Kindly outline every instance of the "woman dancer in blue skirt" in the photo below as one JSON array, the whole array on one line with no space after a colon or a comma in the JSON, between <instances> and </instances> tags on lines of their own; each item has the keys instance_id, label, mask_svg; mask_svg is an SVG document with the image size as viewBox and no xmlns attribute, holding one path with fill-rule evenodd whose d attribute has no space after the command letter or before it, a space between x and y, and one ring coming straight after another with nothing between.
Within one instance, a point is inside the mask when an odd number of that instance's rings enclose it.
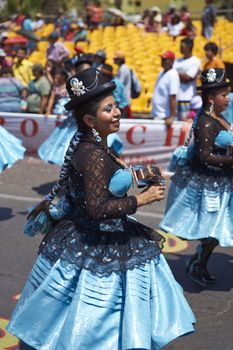
<instances>
[{"instance_id":1,"label":"woman dancer in blue skirt","mask_svg":"<svg viewBox=\"0 0 233 350\"><path fill-rule=\"evenodd\" d=\"M50 215L54 218L51 201L61 188L66 189L66 198L70 205L64 216L55 222L53 227L46 235L40 246L38 258L31 272L7 329L31 348L43 350L124 350L131 349L158 350L174 339L193 331L194 316L183 295L183 291L174 278L161 252L159 245L162 237L149 228L130 217L139 207L164 198L164 187L160 185L152 185L136 196L127 196L127 192L132 183L132 174L107 146L107 135L119 131L120 121L120 111L112 95L112 90L116 87L114 82L106 82L98 70L91 68L75 75L67 81L67 89L72 100L65 106L68 110L72 109L82 135L76 133L72 139L63 164L58 182L47 197L37 208L37 214L45 207L49 208Z\"/></svg>"},{"instance_id":2,"label":"woman dancer in blue skirt","mask_svg":"<svg viewBox=\"0 0 233 350\"><path fill-rule=\"evenodd\" d=\"M22 141L7 131L4 127L0 126L0 173L6 169L12 167L13 164L18 160L23 159L25 151L25 149L22 145Z\"/></svg>"},{"instance_id":3,"label":"woman dancer in blue skirt","mask_svg":"<svg viewBox=\"0 0 233 350\"><path fill-rule=\"evenodd\" d=\"M161 229L188 240L201 240L196 252L187 263L187 271L192 279L197 283L203 286L216 282L216 277L208 272L207 265L208 261L215 247L219 244L223 246L233 246L233 153L231 148L233 141L233 127L223 117L221 113L226 109L229 101L228 90L229 83L226 78L226 72L222 69L208 69L201 74L203 106L193 125L194 139L193 157L185 164L177 166L175 174L171 179L171 186L169 192L166 211L165 215L160 224Z\"/></svg>"}]
</instances>

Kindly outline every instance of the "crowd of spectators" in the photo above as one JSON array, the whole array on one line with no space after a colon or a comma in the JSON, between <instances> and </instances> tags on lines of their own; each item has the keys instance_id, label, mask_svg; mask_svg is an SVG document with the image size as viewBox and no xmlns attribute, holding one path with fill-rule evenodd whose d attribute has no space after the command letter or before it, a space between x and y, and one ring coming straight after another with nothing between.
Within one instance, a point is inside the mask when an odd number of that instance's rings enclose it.
<instances>
[{"instance_id":1,"label":"crowd of spectators","mask_svg":"<svg viewBox=\"0 0 233 350\"><path fill-rule=\"evenodd\" d=\"M125 63L124 53L116 52L115 62L120 66L117 76L114 76L113 69L111 65L105 63L106 58L106 54L104 50L98 50L93 54L86 54L78 49L74 57L69 58L69 53L62 42L57 42L58 36L57 32L52 32L49 38L50 44L46 52L47 60L45 66L38 64L32 64L27 58L25 47L20 47L16 50L14 60L11 66L4 58L6 54L2 48L0 52L3 59L0 59L1 68L0 73L0 111L5 112L24 112L45 114L47 116L54 114L64 114L64 105L67 101L68 97L66 87L66 82L69 77L81 71L90 67L94 67L103 72L107 80L115 80L117 87L114 93L116 100L122 110L123 116L127 117L131 116L130 105L130 69Z\"/></svg>"},{"instance_id":2,"label":"crowd of spectators","mask_svg":"<svg viewBox=\"0 0 233 350\"><path fill-rule=\"evenodd\" d=\"M194 116L191 112L201 107L202 103L201 98L197 93L196 87L198 75L204 70L214 68L225 68L223 61L217 56L218 50L218 46L213 42L208 42L203 48L206 58L203 65L200 59L192 54L194 40L188 37L181 39L180 50L182 57L176 59L174 54L171 50L166 52L161 55L161 64L163 69L161 71L156 82L152 98L152 114L155 119L165 119L165 122L169 127L175 119L180 120L192 120Z\"/></svg>"},{"instance_id":3,"label":"crowd of spectators","mask_svg":"<svg viewBox=\"0 0 233 350\"><path fill-rule=\"evenodd\" d=\"M44 25L44 20L41 14L37 13L34 19L19 12L10 20L3 21L0 26L4 30L18 28L16 32L24 36L27 40L26 45L18 44L12 46L10 54L4 46L4 42L8 35L3 31L1 37L0 60L0 111L40 113L47 115L64 113L64 104L68 98L65 86L67 78L91 66L97 68L104 73L106 80L115 80L117 87L114 95L122 111L123 117L132 117L130 106L132 95L132 71L125 61L125 53L117 50L114 55L115 68L106 62L106 52L101 48L93 53L86 53L78 43L84 41L88 41L87 29L94 29L103 25L123 25L125 19L120 10L110 9L109 14L114 19L111 23L98 0L93 5L87 1L85 5L85 11L82 19L75 20L67 17L60 9L54 21L54 30L46 39L49 43L46 53L46 64L33 64L27 57L38 41L37 33ZM157 6L143 12L140 20L136 21L135 25L144 27L145 32L152 32L159 33L165 31L175 39L179 35L186 36L181 41L180 51L183 56L176 59L173 51L161 52L161 71L156 81L153 95L151 115L155 118L165 119L167 126L171 125L174 119L183 120L190 116L190 110L200 102L196 94L196 81L201 69L220 68L225 66L218 56L218 46L213 42L208 42L204 47L206 58L205 64L202 66L200 59L192 54L193 45L196 33L187 6L182 6L179 10L172 4L163 15ZM212 32L215 20L216 12L211 0L206 0L206 5L203 10L202 23L202 34L208 37ZM70 58L70 53L63 41L73 42L76 54Z\"/></svg>"}]
</instances>

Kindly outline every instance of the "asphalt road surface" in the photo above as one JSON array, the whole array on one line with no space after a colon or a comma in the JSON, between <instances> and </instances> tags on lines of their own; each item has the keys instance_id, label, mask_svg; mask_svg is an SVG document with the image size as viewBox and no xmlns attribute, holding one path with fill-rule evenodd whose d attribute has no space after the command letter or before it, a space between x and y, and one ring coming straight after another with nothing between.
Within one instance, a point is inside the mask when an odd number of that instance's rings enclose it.
<instances>
[{"instance_id":1,"label":"asphalt road surface","mask_svg":"<svg viewBox=\"0 0 233 350\"><path fill-rule=\"evenodd\" d=\"M27 210L34 202L43 197L49 190L57 178L59 168L45 163L35 158L27 157L22 161L20 161L12 168L0 175L0 237L1 241L0 252L0 349L17 349L17 339L6 333L4 329L16 304L18 297L37 254L37 249L41 238L28 238L23 236L22 231ZM167 350L233 350L233 248L217 248L210 261L210 270L216 274L218 281L216 285L206 288L195 285L186 274L184 266L186 260L194 250L197 241L189 244L169 235L164 249L164 253L176 279L180 283L197 319L196 332L192 334L178 339L166 347ZM160 202L140 209L136 215L142 222L152 227L156 227L162 216L165 203Z\"/></svg>"}]
</instances>

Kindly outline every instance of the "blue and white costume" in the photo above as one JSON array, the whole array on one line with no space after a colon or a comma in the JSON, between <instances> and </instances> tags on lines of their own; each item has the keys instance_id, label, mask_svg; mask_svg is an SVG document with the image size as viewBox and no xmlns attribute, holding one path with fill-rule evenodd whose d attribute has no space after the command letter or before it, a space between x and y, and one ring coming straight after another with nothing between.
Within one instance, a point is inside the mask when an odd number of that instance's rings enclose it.
<instances>
[{"instance_id":1,"label":"blue and white costume","mask_svg":"<svg viewBox=\"0 0 233 350\"><path fill-rule=\"evenodd\" d=\"M135 196L127 196L126 193L132 184L132 174L121 167L107 151L88 138L83 138L77 148L71 162L69 189L67 191L67 198L72 205L72 209L54 225L53 229L46 235L40 246L38 258L30 274L7 330L34 348L42 350L101 350L105 349L120 350L135 349L158 350L174 339L193 331L194 316L184 297L182 289L175 280L160 250L158 243L162 237L148 227L141 224L129 216L137 210L137 202Z\"/></svg>"},{"instance_id":2,"label":"blue and white costume","mask_svg":"<svg viewBox=\"0 0 233 350\"><path fill-rule=\"evenodd\" d=\"M23 159L25 151L25 149L22 145L22 141L10 133L4 128L0 125L0 174L4 169L9 168L18 160Z\"/></svg>"},{"instance_id":3,"label":"blue and white costume","mask_svg":"<svg viewBox=\"0 0 233 350\"><path fill-rule=\"evenodd\" d=\"M186 239L191 240L210 238L216 239L221 246L233 246L233 155L227 155L226 149L229 144L233 142L233 135L230 130L226 130L222 124L216 119L204 113L203 112L200 116L194 129L194 137L195 155L188 165L178 166L174 176L172 176L165 215L160 224L161 229Z\"/></svg>"}]
</instances>

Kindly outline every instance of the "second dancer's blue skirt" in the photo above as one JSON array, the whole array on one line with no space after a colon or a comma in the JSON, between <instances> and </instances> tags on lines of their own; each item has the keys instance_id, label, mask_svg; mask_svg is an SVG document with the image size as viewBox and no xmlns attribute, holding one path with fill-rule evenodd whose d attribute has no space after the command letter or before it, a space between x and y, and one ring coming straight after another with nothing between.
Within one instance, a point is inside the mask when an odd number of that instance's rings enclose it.
<instances>
[{"instance_id":1,"label":"second dancer's blue skirt","mask_svg":"<svg viewBox=\"0 0 233 350\"><path fill-rule=\"evenodd\" d=\"M40 255L35 263L7 329L11 333L34 348L39 350L124 350L131 349L158 350L174 339L193 331L194 316L183 294L183 290L175 280L165 259L161 253L158 261L153 260L140 267L120 273L112 273L107 276L99 276L85 269L78 269L75 265L59 259L53 264Z\"/></svg>"},{"instance_id":2,"label":"second dancer's blue skirt","mask_svg":"<svg viewBox=\"0 0 233 350\"><path fill-rule=\"evenodd\" d=\"M43 143L38 149L38 154L41 159L50 163L62 166L64 161L64 157L69 145L71 139L77 130L77 124L74 118L69 117L63 121L60 125L56 127L49 137Z\"/></svg>"},{"instance_id":3,"label":"second dancer's blue skirt","mask_svg":"<svg viewBox=\"0 0 233 350\"><path fill-rule=\"evenodd\" d=\"M22 145L22 141L10 133L4 128L0 125L0 174L4 169L9 168L18 160L23 159L25 151L25 149Z\"/></svg>"},{"instance_id":4,"label":"second dancer's blue skirt","mask_svg":"<svg viewBox=\"0 0 233 350\"><path fill-rule=\"evenodd\" d=\"M185 239L194 240L211 237L217 239L221 246L233 246L233 175L223 173L221 169L213 169L209 168L208 173L199 173L187 166L178 168L172 179L167 201L167 207L163 218L159 225L162 230L168 232Z\"/></svg>"},{"instance_id":5,"label":"second dancer's blue skirt","mask_svg":"<svg viewBox=\"0 0 233 350\"><path fill-rule=\"evenodd\" d=\"M69 117L63 121L61 125L57 126L48 138L38 149L38 154L41 159L50 163L62 166L64 160L65 154L68 148L71 139L77 130L77 123L73 117ZM116 153L120 155L123 150L123 144L121 140L118 135L115 133L108 136L108 146L112 148Z\"/></svg>"}]
</instances>

